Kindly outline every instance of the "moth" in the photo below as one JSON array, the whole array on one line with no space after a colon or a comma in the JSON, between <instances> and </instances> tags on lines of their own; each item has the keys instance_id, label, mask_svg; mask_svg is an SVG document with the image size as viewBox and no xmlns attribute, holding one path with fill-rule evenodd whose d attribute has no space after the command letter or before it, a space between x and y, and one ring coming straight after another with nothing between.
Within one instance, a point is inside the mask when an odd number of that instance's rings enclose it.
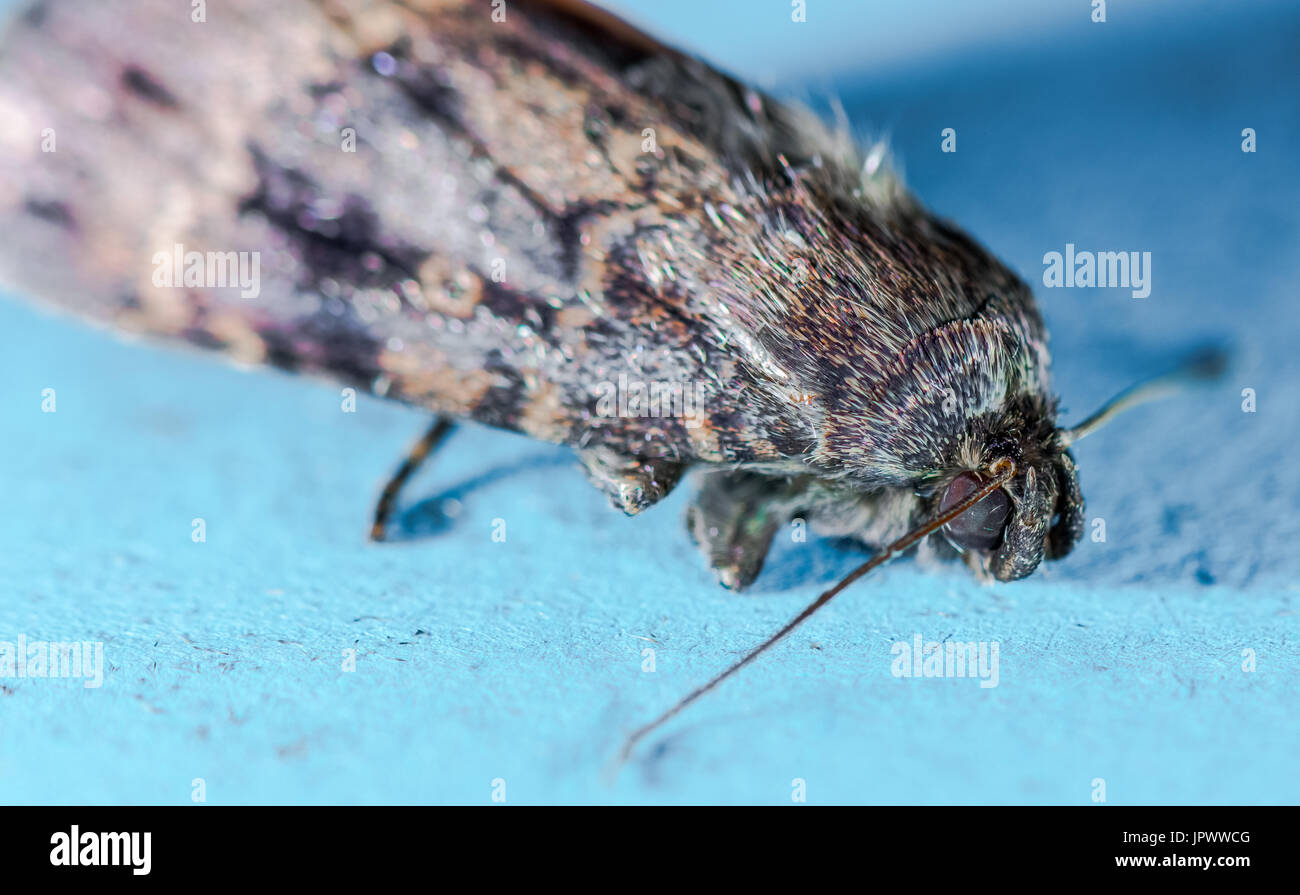
<instances>
[{"instance_id":1,"label":"moth","mask_svg":"<svg viewBox=\"0 0 1300 895\"><path fill-rule=\"evenodd\" d=\"M219 351L235 360L318 377L427 410L433 422L381 493L371 535L381 540L403 485L460 421L473 421L573 447L588 479L628 516L651 508L692 472L699 481L686 526L721 584L738 591L756 579L776 533L795 519L877 549L876 555L738 665L750 660L871 567L904 550L961 561L981 577L1010 582L1069 552L1083 533L1084 501L1070 444L1119 409L1151 396L1171 379L1127 393L1075 428L1058 426L1046 329L1028 286L967 234L928 211L899 181L883 153L797 105L778 101L584 3L531 0L291 0L180 4L165 0L44 0L13 21L0 54L0 282L102 325ZM1176 375L1209 375L1219 363L1203 357Z\"/></svg>"}]
</instances>

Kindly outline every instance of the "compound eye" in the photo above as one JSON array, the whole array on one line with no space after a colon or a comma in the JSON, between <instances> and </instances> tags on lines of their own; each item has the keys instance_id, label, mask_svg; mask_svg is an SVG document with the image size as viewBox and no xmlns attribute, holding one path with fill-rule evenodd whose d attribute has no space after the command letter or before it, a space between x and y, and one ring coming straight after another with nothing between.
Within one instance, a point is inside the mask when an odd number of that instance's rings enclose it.
<instances>
[{"instance_id":1,"label":"compound eye","mask_svg":"<svg viewBox=\"0 0 1300 895\"><path fill-rule=\"evenodd\" d=\"M1000 489L990 494L943 527L944 536L960 551L971 550L992 550L1001 543L1004 528L1010 514L1011 502L1004 490ZM974 473L962 472L949 484L940 505L941 513L957 504L984 484Z\"/></svg>"}]
</instances>

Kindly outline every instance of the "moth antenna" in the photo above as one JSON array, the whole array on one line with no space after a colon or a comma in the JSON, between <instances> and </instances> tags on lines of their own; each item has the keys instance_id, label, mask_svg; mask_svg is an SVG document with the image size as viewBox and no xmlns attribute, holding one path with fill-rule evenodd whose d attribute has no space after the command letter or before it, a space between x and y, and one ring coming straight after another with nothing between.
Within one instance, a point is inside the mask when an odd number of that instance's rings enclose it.
<instances>
[{"instance_id":1,"label":"moth antenna","mask_svg":"<svg viewBox=\"0 0 1300 895\"><path fill-rule=\"evenodd\" d=\"M1117 395L1090 416L1072 428L1059 430L1061 444L1068 447L1104 425L1117 415L1138 405L1179 393L1193 383L1213 380L1221 376L1228 366L1228 352L1219 348L1207 348L1193 355L1171 371L1148 381L1130 387Z\"/></svg>"},{"instance_id":2,"label":"moth antenna","mask_svg":"<svg viewBox=\"0 0 1300 895\"><path fill-rule=\"evenodd\" d=\"M783 638L851 584L875 568L885 563L952 520L1012 479L1016 472L1016 463L1004 457L993 465L992 471L995 477L956 505L894 541L883 550L852 571L836 584L818 597L782 628L727 669L703 685L695 689L656 719L633 732L626 740L618 764L625 762L640 741L708 692L712 690Z\"/></svg>"}]
</instances>

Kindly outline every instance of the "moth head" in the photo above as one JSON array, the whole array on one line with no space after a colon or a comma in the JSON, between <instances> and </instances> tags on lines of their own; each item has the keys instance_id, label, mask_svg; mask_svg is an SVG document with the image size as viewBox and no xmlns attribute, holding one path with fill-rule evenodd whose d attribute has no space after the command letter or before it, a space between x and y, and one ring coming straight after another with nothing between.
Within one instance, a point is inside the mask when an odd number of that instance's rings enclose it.
<instances>
[{"instance_id":1,"label":"moth head","mask_svg":"<svg viewBox=\"0 0 1300 895\"><path fill-rule=\"evenodd\" d=\"M1224 349L1206 348L1194 354L1169 373L1125 390L1075 427L1058 429L1050 418L1055 408L1039 407L1008 416L1016 421L1011 430L984 443L979 466L956 471L944 484L936 510L939 514L953 507L994 478L1006 463L1014 463L1016 472L1011 479L942 527L944 538L974 566L1005 582L1029 575L1043 559L1058 559L1068 554L1083 535L1085 503L1080 490L1075 459L1069 447L1124 410L1177 391L1191 383L1219 378L1228 363Z\"/></svg>"},{"instance_id":2,"label":"moth head","mask_svg":"<svg viewBox=\"0 0 1300 895\"><path fill-rule=\"evenodd\" d=\"M1072 456L1065 449L1030 462L1003 454L979 469L958 471L944 486L937 510L942 514L993 479L1005 463L1016 462L1017 475L941 528L944 538L973 565L1002 581L1018 580L1034 571L1043 558L1056 559L1068 554L1082 534L1084 505Z\"/></svg>"}]
</instances>

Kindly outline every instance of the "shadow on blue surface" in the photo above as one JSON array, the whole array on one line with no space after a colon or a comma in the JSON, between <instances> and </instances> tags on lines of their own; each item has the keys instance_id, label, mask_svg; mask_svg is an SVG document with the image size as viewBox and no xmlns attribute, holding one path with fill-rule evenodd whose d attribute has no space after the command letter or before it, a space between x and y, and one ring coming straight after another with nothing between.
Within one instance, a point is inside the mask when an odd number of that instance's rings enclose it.
<instances>
[{"instance_id":1,"label":"shadow on blue surface","mask_svg":"<svg viewBox=\"0 0 1300 895\"><path fill-rule=\"evenodd\" d=\"M516 461L512 461L480 473L405 507L399 503L385 542L417 541L435 537L448 531L461 511L461 506L472 494L496 483L505 481L524 472L550 467L572 467L574 463L572 453L563 449L546 449Z\"/></svg>"}]
</instances>

